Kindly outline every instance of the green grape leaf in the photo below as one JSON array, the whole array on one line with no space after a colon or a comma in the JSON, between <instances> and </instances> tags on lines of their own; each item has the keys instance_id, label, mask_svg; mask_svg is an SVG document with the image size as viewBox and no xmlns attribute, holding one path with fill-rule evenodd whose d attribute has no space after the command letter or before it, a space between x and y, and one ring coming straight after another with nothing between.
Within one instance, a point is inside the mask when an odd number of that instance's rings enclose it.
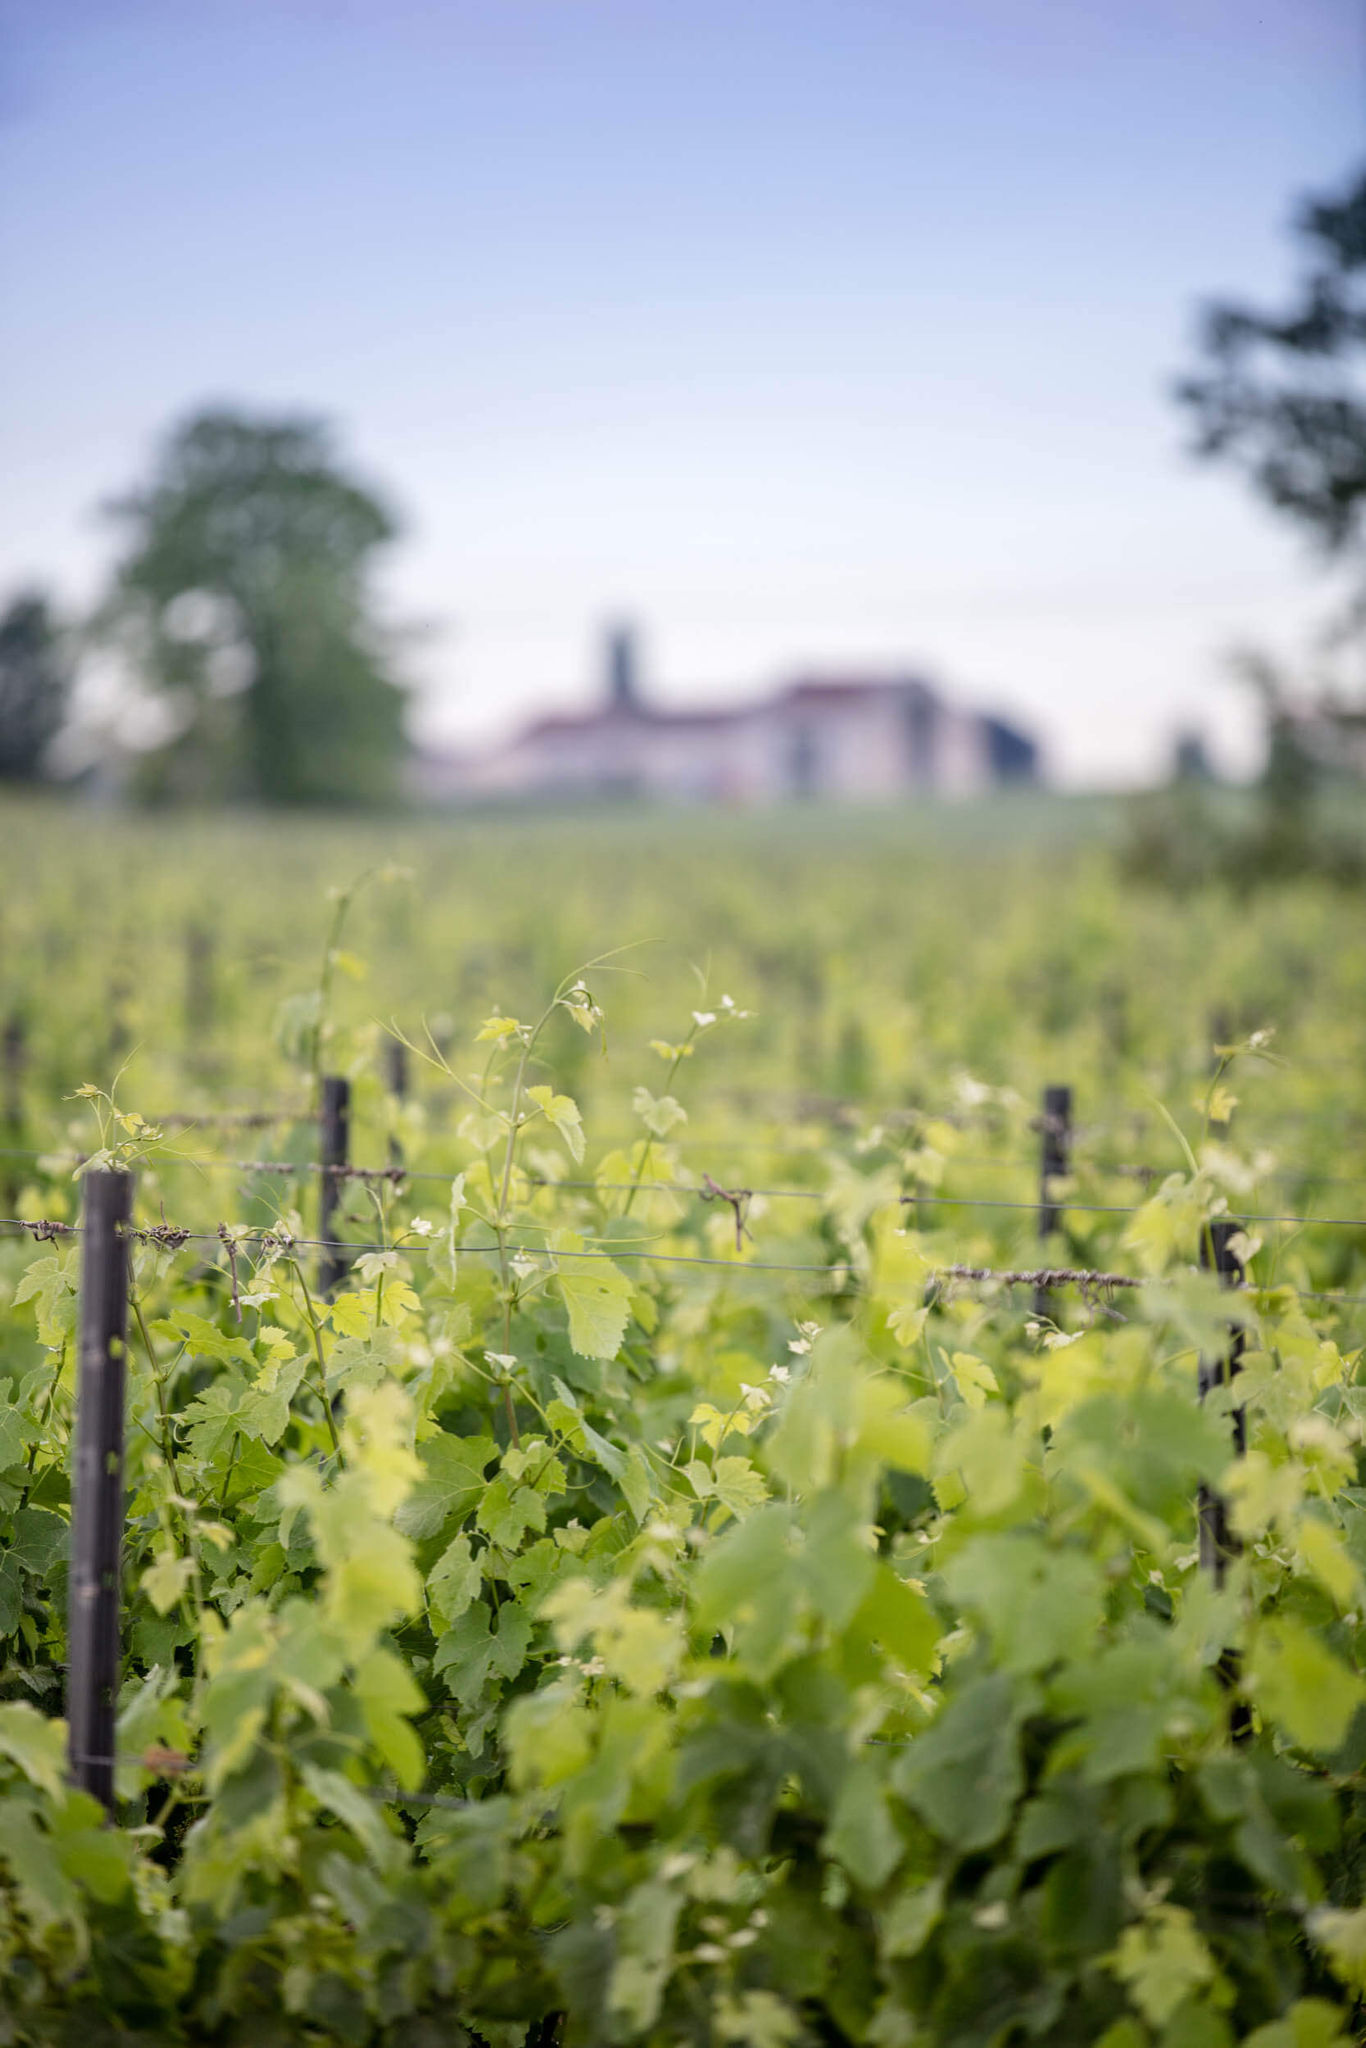
<instances>
[{"instance_id":1,"label":"green grape leaf","mask_svg":"<svg viewBox=\"0 0 1366 2048\"><path fill-rule=\"evenodd\" d=\"M740 1519L769 1499L768 1489L762 1477L750 1459L739 1455L721 1457L716 1462L712 1483L712 1495Z\"/></svg>"},{"instance_id":2,"label":"green grape leaf","mask_svg":"<svg viewBox=\"0 0 1366 2048\"><path fill-rule=\"evenodd\" d=\"M626 1454L593 1428L581 1414L577 1418L577 1433L584 1447L593 1460L619 1482L625 1473L627 1461Z\"/></svg>"},{"instance_id":3,"label":"green grape leaf","mask_svg":"<svg viewBox=\"0 0 1366 2048\"><path fill-rule=\"evenodd\" d=\"M423 1473L395 1514L395 1526L403 1535L420 1542L439 1535L452 1519L463 1519L480 1501L485 1490L484 1469L497 1454L497 1445L490 1436L464 1437L444 1431L417 1446Z\"/></svg>"},{"instance_id":4,"label":"green grape leaf","mask_svg":"<svg viewBox=\"0 0 1366 2048\"><path fill-rule=\"evenodd\" d=\"M943 1481L960 1479L971 1511L981 1517L996 1516L1012 1506L1023 1489L1026 1467L1026 1452L1022 1437L1003 1408L995 1404L968 1413L967 1419L941 1439L935 1449L936 1493L943 1505L950 1505Z\"/></svg>"},{"instance_id":5,"label":"green grape leaf","mask_svg":"<svg viewBox=\"0 0 1366 2048\"><path fill-rule=\"evenodd\" d=\"M180 1308L174 1308L169 1315L152 1326L152 1333L170 1342L184 1344L192 1354L210 1358L221 1363L254 1366L251 1348L242 1338L228 1335L204 1317Z\"/></svg>"},{"instance_id":6,"label":"green grape leaf","mask_svg":"<svg viewBox=\"0 0 1366 2048\"><path fill-rule=\"evenodd\" d=\"M804 2030L798 2014L773 1991L752 1988L734 1995L726 1994L717 1998L713 2011L717 2035L721 2041L739 2043L742 2048L789 2048L802 2037Z\"/></svg>"},{"instance_id":7,"label":"green grape leaf","mask_svg":"<svg viewBox=\"0 0 1366 2048\"><path fill-rule=\"evenodd\" d=\"M825 1836L825 1848L862 1886L874 1891L884 1884L901 1859L905 1845L893 1820L878 1774L870 1762L863 1758L847 1769Z\"/></svg>"},{"instance_id":8,"label":"green grape leaf","mask_svg":"<svg viewBox=\"0 0 1366 2048\"><path fill-rule=\"evenodd\" d=\"M359 1841L377 1867L397 1871L400 1861L395 1840L386 1827L381 1810L354 1784L339 1773L304 1761L298 1770L302 1783L320 1806L341 1821Z\"/></svg>"},{"instance_id":9,"label":"green grape leaf","mask_svg":"<svg viewBox=\"0 0 1366 2048\"><path fill-rule=\"evenodd\" d=\"M477 1525L494 1543L507 1550L518 1549L529 1527L542 1532L546 1525L546 1507L544 1497L531 1487L510 1484L506 1476L500 1473L485 1489L476 1514Z\"/></svg>"},{"instance_id":10,"label":"green grape leaf","mask_svg":"<svg viewBox=\"0 0 1366 2048\"><path fill-rule=\"evenodd\" d=\"M262 1368L254 1386L243 1395L239 1408L239 1424L244 1434L269 1446L277 1445L288 1426L292 1401L305 1375L308 1362L303 1356L287 1361L275 1359Z\"/></svg>"},{"instance_id":11,"label":"green grape leaf","mask_svg":"<svg viewBox=\"0 0 1366 2048\"><path fill-rule=\"evenodd\" d=\"M911 1957L919 1952L943 1916L944 1887L942 1879L936 1878L916 1887L900 1889L881 1917L881 1950L886 1957L897 1959Z\"/></svg>"},{"instance_id":12,"label":"green grape leaf","mask_svg":"<svg viewBox=\"0 0 1366 2048\"><path fill-rule=\"evenodd\" d=\"M165 1549L158 1553L151 1565L143 1572L141 1582L142 1589L158 1614L164 1616L175 1607L190 1583L194 1572L194 1562L188 1557L180 1557L173 1550Z\"/></svg>"},{"instance_id":13,"label":"green grape leaf","mask_svg":"<svg viewBox=\"0 0 1366 2048\"><path fill-rule=\"evenodd\" d=\"M55 1348L75 1335L79 1269L74 1245L41 1257L30 1263L16 1285L12 1297L16 1306L31 1300L35 1303L35 1314L40 1342Z\"/></svg>"},{"instance_id":14,"label":"green grape leaf","mask_svg":"<svg viewBox=\"0 0 1366 2048\"><path fill-rule=\"evenodd\" d=\"M1244 2038L1243 2048L1339 2048L1349 2048L1352 2037L1345 2029L1343 2012L1340 2007L1318 1998L1295 2000L1282 2019L1263 2025Z\"/></svg>"},{"instance_id":15,"label":"green grape leaf","mask_svg":"<svg viewBox=\"0 0 1366 2048\"><path fill-rule=\"evenodd\" d=\"M561 1137L575 1162L582 1163L585 1155L585 1142L580 1112L574 1101L568 1095L556 1094L547 1086L539 1085L526 1090L528 1098L538 1106Z\"/></svg>"},{"instance_id":16,"label":"green grape leaf","mask_svg":"<svg viewBox=\"0 0 1366 2048\"><path fill-rule=\"evenodd\" d=\"M70 1532L69 1524L64 1517L44 1508L29 1506L19 1510L14 1517L13 1534L8 1554L27 1570L39 1577L45 1576L66 1553Z\"/></svg>"},{"instance_id":17,"label":"green grape leaf","mask_svg":"<svg viewBox=\"0 0 1366 2048\"><path fill-rule=\"evenodd\" d=\"M1289 1614L1263 1620L1255 1630L1247 1665L1247 1684L1260 1711L1297 1745L1327 1754L1342 1744L1357 1708L1366 1700L1366 1682L1331 1652L1305 1625Z\"/></svg>"},{"instance_id":18,"label":"green grape leaf","mask_svg":"<svg viewBox=\"0 0 1366 2048\"><path fill-rule=\"evenodd\" d=\"M672 1095L656 1097L644 1086L637 1086L632 1099L632 1109L652 1135L661 1139L667 1138L671 1131L687 1121L687 1112Z\"/></svg>"},{"instance_id":19,"label":"green grape leaf","mask_svg":"<svg viewBox=\"0 0 1366 2048\"><path fill-rule=\"evenodd\" d=\"M1366 1904L1352 1909L1320 1907L1308 1915L1308 1925L1315 1941L1327 1953L1335 1973L1343 1982L1360 1993L1366 1993Z\"/></svg>"},{"instance_id":20,"label":"green grape leaf","mask_svg":"<svg viewBox=\"0 0 1366 2048\"><path fill-rule=\"evenodd\" d=\"M929 1727L908 1744L893 1773L896 1788L932 1830L959 1853L988 1848L1004 1834L1025 1781L1019 1753L1019 1730L1033 1696L1017 1694L1008 1675L996 1673L974 1681L949 1701Z\"/></svg>"},{"instance_id":21,"label":"green grape leaf","mask_svg":"<svg viewBox=\"0 0 1366 2048\"><path fill-rule=\"evenodd\" d=\"M524 1664L532 1633L532 1620L524 1608L515 1603L505 1603L498 1613L496 1631L491 1628L491 1609L480 1600L467 1609L447 1632L438 1638L432 1671L444 1677L449 1692L466 1707L477 1701L492 1674L514 1677Z\"/></svg>"},{"instance_id":22,"label":"green grape leaf","mask_svg":"<svg viewBox=\"0 0 1366 2048\"><path fill-rule=\"evenodd\" d=\"M62 1921L79 1921L79 1900L75 1887L63 1871L51 1836L40 1829L30 1806L17 1798L0 1799L0 1857L13 1879L27 1919L40 1936Z\"/></svg>"},{"instance_id":23,"label":"green grape leaf","mask_svg":"<svg viewBox=\"0 0 1366 2048\"><path fill-rule=\"evenodd\" d=\"M582 1258L582 1240L574 1232L558 1231L550 1239L550 1249L555 1255L555 1275L568 1312L570 1344L581 1357L613 1360L619 1352L629 1317L633 1285L627 1276L606 1257Z\"/></svg>"},{"instance_id":24,"label":"green grape leaf","mask_svg":"<svg viewBox=\"0 0 1366 2048\"><path fill-rule=\"evenodd\" d=\"M637 1523L643 1522L654 1498L654 1483L648 1461L639 1446L633 1446L619 1478L623 1495Z\"/></svg>"},{"instance_id":25,"label":"green grape leaf","mask_svg":"<svg viewBox=\"0 0 1366 2048\"><path fill-rule=\"evenodd\" d=\"M879 1643L885 1654L905 1673L923 1681L930 1674L942 1629L923 1593L908 1585L881 1559L875 1565L869 1589L851 1621L849 1633Z\"/></svg>"},{"instance_id":26,"label":"green grape leaf","mask_svg":"<svg viewBox=\"0 0 1366 2048\"><path fill-rule=\"evenodd\" d=\"M432 1606L447 1625L454 1623L473 1601L482 1582L481 1568L473 1555L468 1537L461 1533L455 1537L429 1573L427 1583Z\"/></svg>"},{"instance_id":27,"label":"green grape leaf","mask_svg":"<svg viewBox=\"0 0 1366 2048\"><path fill-rule=\"evenodd\" d=\"M0 1404L0 1471L21 1464L29 1444L39 1439L39 1428L17 1404Z\"/></svg>"},{"instance_id":28,"label":"green grape leaf","mask_svg":"<svg viewBox=\"0 0 1366 2048\"><path fill-rule=\"evenodd\" d=\"M23 1612L23 1578L20 1564L11 1552L5 1552L0 1558L0 1636L11 1636L18 1630Z\"/></svg>"},{"instance_id":29,"label":"green grape leaf","mask_svg":"<svg viewBox=\"0 0 1366 2048\"><path fill-rule=\"evenodd\" d=\"M1123 1982L1138 2010L1153 2027L1163 2028L1186 1999L1216 1982L1218 1974L1215 1962L1191 1914L1185 1908L1165 1903L1153 1904L1143 1922L1125 1928L1109 1961L1113 1973Z\"/></svg>"},{"instance_id":30,"label":"green grape leaf","mask_svg":"<svg viewBox=\"0 0 1366 2048\"><path fill-rule=\"evenodd\" d=\"M204 1463L211 1463L229 1449L240 1428L239 1415L240 1388L235 1388L228 1380L215 1380L184 1410L183 1417L188 1445L194 1458Z\"/></svg>"},{"instance_id":31,"label":"green grape leaf","mask_svg":"<svg viewBox=\"0 0 1366 2048\"><path fill-rule=\"evenodd\" d=\"M405 1790L413 1790L421 1783L425 1766L424 1749L408 1717L420 1713L427 1703L408 1666L395 1653L381 1645L375 1645L358 1664L352 1678L352 1690L359 1703L369 1736Z\"/></svg>"},{"instance_id":32,"label":"green grape leaf","mask_svg":"<svg viewBox=\"0 0 1366 2048\"><path fill-rule=\"evenodd\" d=\"M46 1718L27 1702L0 1702L0 1754L18 1767L28 1780L53 1799L61 1798L66 1772L65 1743L66 1730L63 1722Z\"/></svg>"},{"instance_id":33,"label":"green grape leaf","mask_svg":"<svg viewBox=\"0 0 1366 2048\"><path fill-rule=\"evenodd\" d=\"M62 1873L102 1904L112 1905L124 1897L129 1888L134 1851L133 1841L125 1834L108 1826L103 1808L88 1794L74 1793L50 1824Z\"/></svg>"},{"instance_id":34,"label":"green grape leaf","mask_svg":"<svg viewBox=\"0 0 1366 2048\"><path fill-rule=\"evenodd\" d=\"M1055 1546L1029 1531L975 1535L944 1567L944 1582L955 1602L986 1623L1000 1664L1008 1671L1039 1672L1068 1657L1085 1657L1097 1644L1104 1612L1104 1580L1100 1567L1080 1548Z\"/></svg>"}]
</instances>

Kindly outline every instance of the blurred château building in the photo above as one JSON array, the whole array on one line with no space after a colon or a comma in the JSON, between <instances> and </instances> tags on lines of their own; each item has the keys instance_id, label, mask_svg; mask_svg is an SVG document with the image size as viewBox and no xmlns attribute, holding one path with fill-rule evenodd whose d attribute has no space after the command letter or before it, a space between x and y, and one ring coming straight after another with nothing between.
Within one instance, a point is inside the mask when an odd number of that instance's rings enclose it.
<instances>
[{"instance_id":1,"label":"blurred ch\u00e2teau building","mask_svg":"<svg viewBox=\"0 0 1366 2048\"><path fill-rule=\"evenodd\" d=\"M744 804L806 798L884 801L922 792L962 794L1039 779L1038 747L1032 738L998 717L950 704L924 678L910 674L801 676L754 702L689 710L662 709L648 702L640 687L634 635L619 628L606 637L606 690L600 707L587 713L539 717L502 744L480 755L423 757L418 768L420 793L432 801L544 796L567 799L609 796Z\"/></svg>"}]
</instances>

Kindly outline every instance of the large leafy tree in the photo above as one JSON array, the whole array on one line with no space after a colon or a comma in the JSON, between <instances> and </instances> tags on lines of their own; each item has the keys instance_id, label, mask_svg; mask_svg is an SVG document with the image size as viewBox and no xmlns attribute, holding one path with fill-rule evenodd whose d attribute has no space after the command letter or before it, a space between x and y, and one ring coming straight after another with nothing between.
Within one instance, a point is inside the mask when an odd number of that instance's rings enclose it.
<instances>
[{"instance_id":1,"label":"large leafy tree","mask_svg":"<svg viewBox=\"0 0 1366 2048\"><path fill-rule=\"evenodd\" d=\"M1271 313L1220 300L1205 307L1202 321L1203 367L1178 386L1178 398L1194 419L1199 452L1238 464L1264 498L1302 528L1334 559L1360 558L1366 539L1366 202L1366 169L1339 196L1310 199L1300 208L1296 227L1309 259L1296 301L1283 312Z\"/></svg>"},{"instance_id":2,"label":"large leafy tree","mask_svg":"<svg viewBox=\"0 0 1366 2048\"><path fill-rule=\"evenodd\" d=\"M1177 397L1194 421L1197 453L1240 468L1263 499L1310 538L1319 552L1351 579L1352 600L1325 636L1323 652L1358 653L1366 620L1366 168L1338 194L1306 200L1295 223L1306 260L1296 299L1279 313L1221 300L1206 305L1202 319L1203 367L1177 386ZM1363 872L1360 848L1325 835L1313 819L1313 796L1325 769L1360 768L1366 713L1356 675L1329 676L1312 689L1294 688L1264 655L1242 655L1239 666L1261 700L1267 736L1261 819L1250 840L1231 849L1235 866L1245 874L1321 866L1356 882Z\"/></svg>"},{"instance_id":3,"label":"large leafy tree","mask_svg":"<svg viewBox=\"0 0 1366 2048\"><path fill-rule=\"evenodd\" d=\"M0 780L19 782L39 781L46 775L50 746L64 720L72 675L63 635L47 599L38 591L26 591L14 597L0 616Z\"/></svg>"},{"instance_id":4,"label":"large leafy tree","mask_svg":"<svg viewBox=\"0 0 1366 2048\"><path fill-rule=\"evenodd\" d=\"M328 428L310 417L262 418L217 409L191 417L169 435L148 484L109 508L130 536L101 622L118 634L140 677L162 701L169 738L146 761L142 779L146 793L168 797L236 796L266 802L373 801L392 794L404 748L401 693L393 680L370 589L372 558L396 532L390 510L339 465Z\"/></svg>"}]
</instances>

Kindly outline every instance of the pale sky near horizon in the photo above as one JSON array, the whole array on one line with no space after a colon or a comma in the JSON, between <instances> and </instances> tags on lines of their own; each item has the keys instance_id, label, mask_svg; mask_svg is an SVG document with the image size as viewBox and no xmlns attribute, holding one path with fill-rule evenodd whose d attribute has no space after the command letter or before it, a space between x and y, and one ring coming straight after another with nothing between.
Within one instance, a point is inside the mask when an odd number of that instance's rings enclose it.
<instances>
[{"instance_id":1,"label":"pale sky near horizon","mask_svg":"<svg viewBox=\"0 0 1366 2048\"><path fill-rule=\"evenodd\" d=\"M964 698L1014 713L1040 732L1060 780L1129 782L1153 772L1182 721L1204 725L1229 764L1247 760L1249 718L1219 659L1240 640L1296 652L1329 596L1306 550L1227 475L1191 464L1168 386L1191 359L1194 304L1212 291L1278 301L1299 267L1287 227L1299 195L1341 185L1362 151L1366 13L1350 0L390 0L0 0L0 595L37 578L73 605L93 598L113 556L97 504L137 479L168 422L205 400L325 412L357 467L387 490L407 525L382 574L386 609L430 629L409 650L425 734L460 742L596 688L598 627L615 614L640 621L651 683L672 703L756 692L795 670L918 666Z\"/></svg>"}]
</instances>

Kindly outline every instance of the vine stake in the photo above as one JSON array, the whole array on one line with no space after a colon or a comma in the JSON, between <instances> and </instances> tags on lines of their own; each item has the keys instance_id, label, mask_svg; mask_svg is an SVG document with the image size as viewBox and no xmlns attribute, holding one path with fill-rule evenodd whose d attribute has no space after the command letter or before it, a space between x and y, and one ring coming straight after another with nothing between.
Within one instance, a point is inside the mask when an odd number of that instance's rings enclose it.
<instances>
[{"instance_id":1,"label":"vine stake","mask_svg":"<svg viewBox=\"0 0 1366 2048\"><path fill-rule=\"evenodd\" d=\"M1226 1500L1211 1488L1202 1484L1198 1497L1200 1567L1212 1575L1216 1588L1224 1584L1228 1562L1240 1553L1241 1545L1229 1526ZM1240 1226L1232 1219L1216 1219L1207 1225L1201 1240L1201 1266L1216 1271L1223 1286L1233 1288L1243 1284L1244 1268L1232 1245ZM1199 1364L1199 1394L1202 1402L1214 1387L1227 1384L1240 1372L1245 1340L1241 1326L1230 1324L1228 1351L1213 1359L1202 1354ZM1245 1701L1237 1701L1231 1710L1230 1731L1235 1742L1247 1741L1251 1734L1250 1711ZM1226 1647L1219 1658L1218 1673L1227 1688L1238 1683L1240 1664L1237 1651ZM1238 1407L1232 1411L1233 1449L1241 1457L1246 1451L1245 1409Z\"/></svg>"},{"instance_id":2,"label":"vine stake","mask_svg":"<svg viewBox=\"0 0 1366 2048\"><path fill-rule=\"evenodd\" d=\"M128 1224L132 1213L133 1176L122 1170L89 1173L84 1182L84 1243L82 1260L69 1606L68 1753L72 1780L112 1810L114 1799L114 1749L120 1639L120 1551L123 1534L123 1466L129 1266Z\"/></svg>"},{"instance_id":3,"label":"vine stake","mask_svg":"<svg viewBox=\"0 0 1366 2048\"><path fill-rule=\"evenodd\" d=\"M325 1242L318 1265L318 1287L321 1298L328 1299L346 1275L347 1263L335 1240L335 1215L340 1202L343 1170L348 1163L350 1086L346 1076L323 1076L320 1127L319 1237Z\"/></svg>"},{"instance_id":4,"label":"vine stake","mask_svg":"<svg viewBox=\"0 0 1366 2048\"><path fill-rule=\"evenodd\" d=\"M1068 1175L1070 1161L1073 1090L1065 1084L1045 1087L1041 1117L1040 1200L1038 1215L1038 1235L1042 1243L1059 1230L1062 1212L1052 1184ZM1036 1290L1034 1306L1037 1315L1047 1316L1050 1308L1049 1291L1044 1285Z\"/></svg>"}]
</instances>

